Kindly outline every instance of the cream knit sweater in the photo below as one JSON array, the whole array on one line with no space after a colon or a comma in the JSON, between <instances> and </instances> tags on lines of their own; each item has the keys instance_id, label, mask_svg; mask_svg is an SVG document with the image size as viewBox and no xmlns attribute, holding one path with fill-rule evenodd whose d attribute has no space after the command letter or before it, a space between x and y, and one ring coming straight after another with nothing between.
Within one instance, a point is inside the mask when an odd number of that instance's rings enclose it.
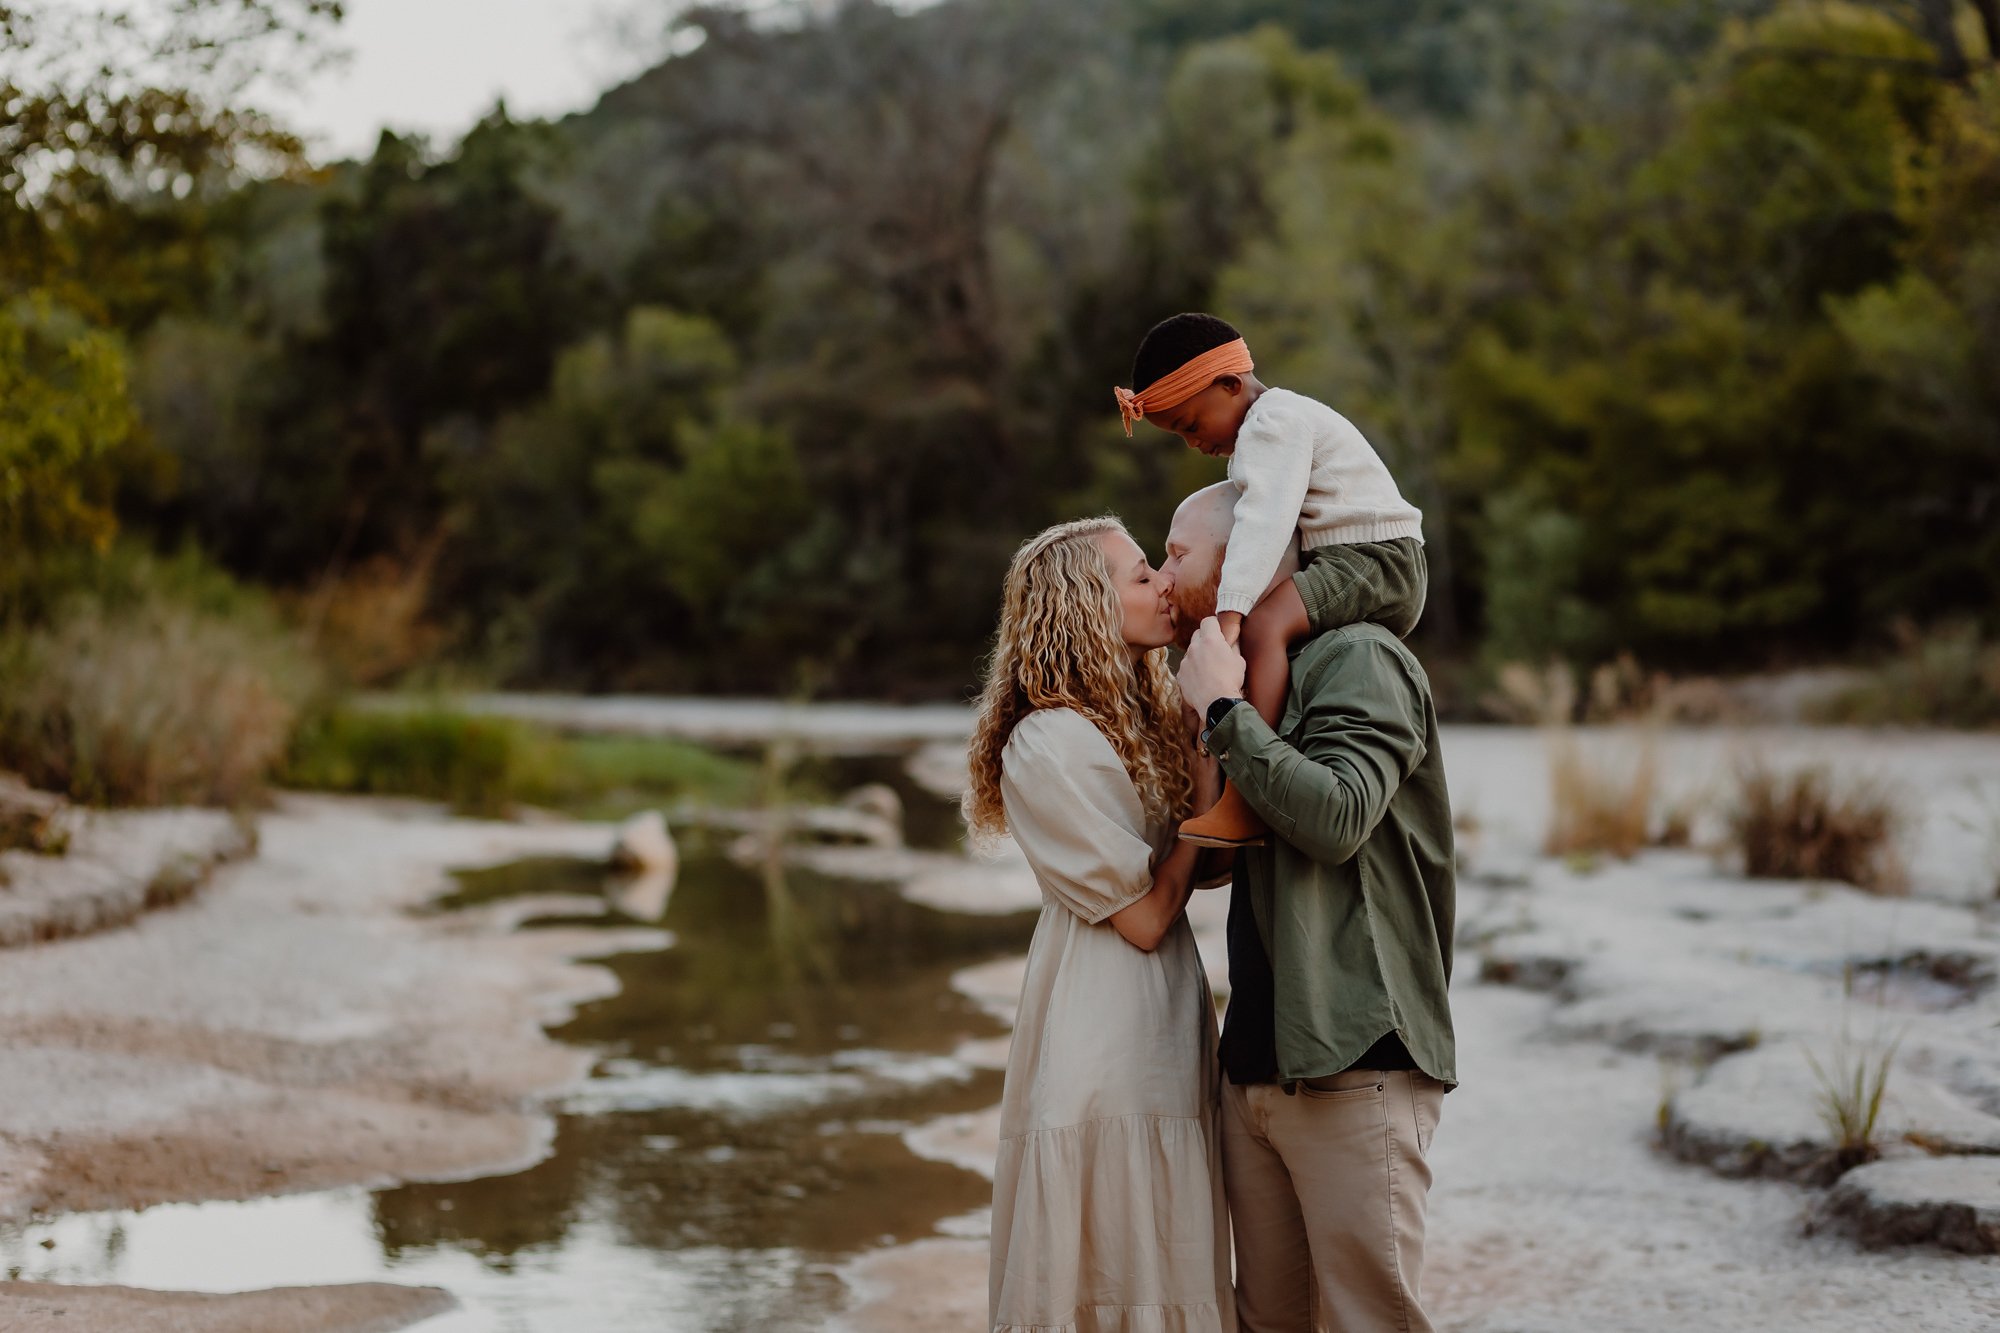
<instances>
[{"instance_id":1,"label":"cream knit sweater","mask_svg":"<svg viewBox=\"0 0 2000 1333\"><path fill-rule=\"evenodd\" d=\"M1302 550L1414 537L1421 541L1421 512L1402 498L1393 477L1360 431L1342 415L1318 401L1291 391L1268 387L1246 413L1229 466L1229 477L1239 493L1216 601L1217 611L1249 612L1268 587L1295 529Z\"/></svg>"}]
</instances>

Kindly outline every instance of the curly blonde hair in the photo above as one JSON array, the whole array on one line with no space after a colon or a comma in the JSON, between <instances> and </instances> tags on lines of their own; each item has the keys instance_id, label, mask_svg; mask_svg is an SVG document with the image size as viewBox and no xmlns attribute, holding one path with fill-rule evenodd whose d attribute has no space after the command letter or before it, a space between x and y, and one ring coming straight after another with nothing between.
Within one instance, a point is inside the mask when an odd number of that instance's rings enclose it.
<instances>
[{"instance_id":1,"label":"curly blonde hair","mask_svg":"<svg viewBox=\"0 0 2000 1333\"><path fill-rule=\"evenodd\" d=\"M961 806L976 840L989 841L1007 832L1000 786L1002 753L1016 725L1039 708L1072 708L1090 720L1112 744L1139 793L1150 823L1163 824L1185 816L1192 793L1189 748L1183 733L1181 693L1166 665L1166 648L1153 649L1136 661L1122 638L1121 599L1098 538L1109 531L1129 534L1117 517L1106 516L1057 524L1027 541L1016 552L1008 572L996 643L988 663L969 752L971 782Z\"/></svg>"}]
</instances>

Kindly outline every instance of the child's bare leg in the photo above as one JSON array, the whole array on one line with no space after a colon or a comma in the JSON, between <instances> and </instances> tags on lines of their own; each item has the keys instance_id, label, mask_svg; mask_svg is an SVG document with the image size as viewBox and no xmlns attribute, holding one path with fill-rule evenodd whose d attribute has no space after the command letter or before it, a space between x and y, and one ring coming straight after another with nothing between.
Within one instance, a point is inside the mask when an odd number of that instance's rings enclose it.
<instances>
[{"instance_id":1,"label":"child's bare leg","mask_svg":"<svg viewBox=\"0 0 2000 1333\"><path fill-rule=\"evenodd\" d=\"M1246 659L1245 696L1269 725L1275 726L1281 716L1289 685L1288 645L1310 633L1308 611L1292 579L1285 579L1256 606L1244 620L1237 642ZM1200 845L1226 848L1258 844L1267 838L1270 828L1231 782L1215 805L1203 814L1183 823L1179 836Z\"/></svg>"},{"instance_id":2,"label":"child's bare leg","mask_svg":"<svg viewBox=\"0 0 2000 1333\"><path fill-rule=\"evenodd\" d=\"M1308 635L1311 629L1308 612L1294 580L1287 578L1264 597L1245 619L1239 641L1246 661L1245 697L1269 725L1275 726L1281 716L1288 691L1290 667L1288 651L1291 644Z\"/></svg>"}]
</instances>

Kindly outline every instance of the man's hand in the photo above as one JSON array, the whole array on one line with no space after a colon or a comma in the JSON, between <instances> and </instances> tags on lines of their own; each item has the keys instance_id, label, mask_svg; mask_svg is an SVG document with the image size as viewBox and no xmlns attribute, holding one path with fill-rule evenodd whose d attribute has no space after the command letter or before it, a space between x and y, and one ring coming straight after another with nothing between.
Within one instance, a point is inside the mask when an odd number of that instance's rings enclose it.
<instances>
[{"instance_id":1,"label":"man's hand","mask_svg":"<svg viewBox=\"0 0 2000 1333\"><path fill-rule=\"evenodd\" d=\"M1196 632L1180 666L1178 678L1186 703L1203 717L1214 700L1225 697L1242 697L1246 663L1239 651L1227 641L1217 620L1212 617L1204 620Z\"/></svg>"}]
</instances>

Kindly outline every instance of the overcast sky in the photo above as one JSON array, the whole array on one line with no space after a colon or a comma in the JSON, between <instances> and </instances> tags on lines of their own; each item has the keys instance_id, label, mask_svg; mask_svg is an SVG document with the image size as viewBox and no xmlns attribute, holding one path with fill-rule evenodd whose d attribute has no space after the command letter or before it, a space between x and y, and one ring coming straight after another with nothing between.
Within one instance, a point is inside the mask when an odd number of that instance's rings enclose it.
<instances>
[{"instance_id":1,"label":"overcast sky","mask_svg":"<svg viewBox=\"0 0 2000 1333\"><path fill-rule=\"evenodd\" d=\"M296 88L270 89L261 100L309 139L315 160L367 155L382 128L430 133L441 145L463 133L502 96L516 117L546 117L591 106L601 92L652 64L663 51L658 45L619 40L616 17L636 12L627 0L349 0L336 39L350 54L346 64L313 75Z\"/></svg>"}]
</instances>

